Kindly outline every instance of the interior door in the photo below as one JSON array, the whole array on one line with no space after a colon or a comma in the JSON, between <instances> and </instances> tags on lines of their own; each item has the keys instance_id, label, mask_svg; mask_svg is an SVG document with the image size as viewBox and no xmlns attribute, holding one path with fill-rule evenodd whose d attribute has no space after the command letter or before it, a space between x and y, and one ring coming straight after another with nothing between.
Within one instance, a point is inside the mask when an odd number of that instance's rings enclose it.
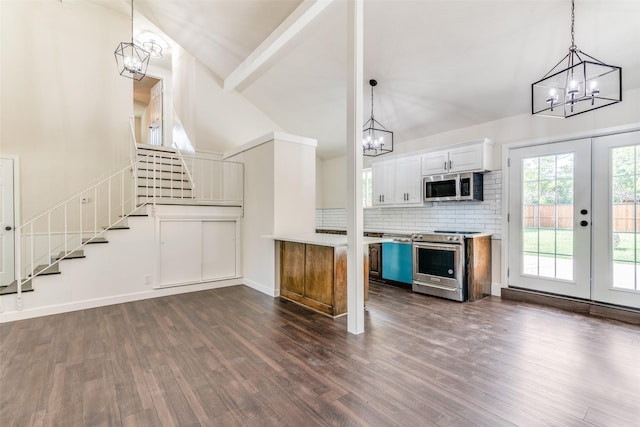
<instances>
[{"instance_id":1,"label":"interior door","mask_svg":"<svg viewBox=\"0 0 640 427\"><path fill-rule=\"evenodd\" d=\"M162 122L163 108L162 97L163 89L162 80L160 80L151 88L150 95L149 109L150 113L149 138L149 144L153 145L162 146Z\"/></svg>"},{"instance_id":2,"label":"interior door","mask_svg":"<svg viewBox=\"0 0 640 427\"><path fill-rule=\"evenodd\" d=\"M583 298L590 298L591 188L591 139L573 141L520 148L510 150L509 183L509 233L508 282L509 286Z\"/></svg>"},{"instance_id":3,"label":"interior door","mask_svg":"<svg viewBox=\"0 0 640 427\"><path fill-rule=\"evenodd\" d=\"M640 132L628 133L594 138L594 159L598 159L593 166L594 181L593 196L594 205L593 242L594 265L593 300L631 307L640 308Z\"/></svg>"},{"instance_id":4,"label":"interior door","mask_svg":"<svg viewBox=\"0 0 640 427\"><path fill-rule=\"evenodd\" d=\"M0 210L0 286L4 286L8 285L15 280L14 249L15 240L14 219L14 201L13 164L13 160L9 159L0 159L0 197L1 201Z\"/></svg>"}]
</instances>

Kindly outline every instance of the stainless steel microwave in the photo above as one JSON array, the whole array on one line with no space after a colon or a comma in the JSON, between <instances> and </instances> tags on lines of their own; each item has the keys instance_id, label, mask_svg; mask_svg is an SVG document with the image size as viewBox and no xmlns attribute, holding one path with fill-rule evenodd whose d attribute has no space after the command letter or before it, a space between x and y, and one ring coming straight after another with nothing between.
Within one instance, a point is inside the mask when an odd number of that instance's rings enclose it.
<instances>
[{"instance_id":1,"label":"stainless steel microwave","mask_svg":"<svg viewBox=\"0 0 640 427\"><path fill-rule=\"evenodd\" d=\"M483 200L483 175L479 173L468 172L468 173L437 175L427 176L423 177L423 193L425 202L444 201Z\"/></svg>"}]
</instances>

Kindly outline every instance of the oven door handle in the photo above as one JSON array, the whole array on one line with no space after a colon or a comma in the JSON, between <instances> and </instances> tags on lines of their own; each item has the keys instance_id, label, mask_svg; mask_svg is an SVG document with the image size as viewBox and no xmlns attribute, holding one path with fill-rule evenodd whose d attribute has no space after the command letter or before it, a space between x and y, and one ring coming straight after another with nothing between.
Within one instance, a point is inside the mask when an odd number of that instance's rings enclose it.
<instances>
[{"instance_id":1,"label":"oven door handle","mask_svg":"<svg viewBox=\"0 0 640 427\"><path fill-rule=\"evenodd\" d=\"M416 249L424 248L429 249L437 249L455 252L459 250L462 245L458 243L453 243L449 244L445 243L442 244L426 242L413 242Z\"/></svg>"},{"instance_id":2,"label":"oven door handle","mask_svg":"<svg viewBox=\"0 0 640 427\"><path fill-rule=\"evenodd\" d=\"M447 291L454 292L458 291L459 288L455 287L449 287L441 285L437 285L432 283L425 283L418 281L414 282L420 285L429 287L443 290Z\"/></svg>"}]
</instances>

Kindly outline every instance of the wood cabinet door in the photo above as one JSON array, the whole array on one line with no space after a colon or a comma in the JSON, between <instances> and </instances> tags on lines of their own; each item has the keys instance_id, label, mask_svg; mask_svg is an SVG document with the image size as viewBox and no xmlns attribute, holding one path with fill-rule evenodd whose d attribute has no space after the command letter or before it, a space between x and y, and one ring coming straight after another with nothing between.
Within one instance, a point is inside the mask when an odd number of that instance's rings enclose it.
<instances>
[{"instance_id":1,"label":"wood cabinet door","mask_svg":"<svg viewBox=\"0 0 640 427\"><path fill-rule=\"evenodd\" d=\"M305 244L293 242L280 241L280 279L281 295L298 300L304 296L305 280Z\"/></svg>"},{"instance_id":2,"label":"wood cabinet door","mask_svg":"<svg viewBox=\"0 0 640 427\"><path fill-rule=\"evenodd\" d=\"M382 244L370 244L369 247L369 277L379 278L381 275L382 263L381 250Z\"/></svg>"},{"instance_id":3,"label":"wood cabinet door","mask_svg":"<svg viewBox=\"0 0 640 427\"><path fill-rule=\"evenodd\" d=\"M307 298L320 303L329 307L333 307L334 269L334 248L325 246L311 245L306 245L306 253L305 268L306 272L305 295Z\"/></svg>"}]
</instances>

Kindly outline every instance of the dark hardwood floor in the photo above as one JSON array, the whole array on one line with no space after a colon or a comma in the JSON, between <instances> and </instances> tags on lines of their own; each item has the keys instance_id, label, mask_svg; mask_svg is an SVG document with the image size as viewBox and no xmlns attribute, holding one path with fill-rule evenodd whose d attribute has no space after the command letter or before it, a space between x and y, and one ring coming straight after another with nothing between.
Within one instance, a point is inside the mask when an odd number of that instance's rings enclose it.
<instances>
[{"instance_id":1,"label":"dark hardwood floor","mask_svg":"<svg viewBox=\"0 0 640 427\"><path fill-rule=\"evenodd\" d=\"M283 426L343 425L392 426L547 426L601 425L612 426L638 426L640 422L640 327L497 298L462 304L416 294L400 288L372 283L366 318L366 333L356 336L346 333L346 317L334 320L289 302L274 299L243 286L200 292L123 304L0 325L0 426L76 425Z\"/></svg>"}]
</instances>

